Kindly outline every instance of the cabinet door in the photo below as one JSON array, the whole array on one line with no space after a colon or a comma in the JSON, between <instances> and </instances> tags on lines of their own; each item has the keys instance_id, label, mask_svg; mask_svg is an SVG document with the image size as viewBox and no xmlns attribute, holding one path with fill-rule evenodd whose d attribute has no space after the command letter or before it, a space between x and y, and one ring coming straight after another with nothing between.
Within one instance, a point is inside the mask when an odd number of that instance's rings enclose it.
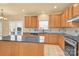
<instances>
[{"instance_id":1,"label":"cabinet door","mask_svg":"<svg viewBox=\"0 0 79 59\"><path fill-rule=\"evenodd\" d=\"M68 7L65 11L65 17L66 27L70 27L69 24L70 23L66 21L69 20L69 11Z\"/></svg>"},{"instance_id":2,"label":"cabinet door","mask_svg":"<svg viewBox=\"0 0 79 59\"><path fill-rule=\"evenodd\" d=\"M29 28L29 16L25 16L24 25L25 23L25 28Z\"/></svg>"},{"instance_id":3,"label":"cabinet door","mask_svg":"<svg viewBox=\"0 0 79 59\"><path fill-rule=\"evenodd\" d=\"M11 47L11 56L19 56L19 42L12 42Z\"/></svg>"},{"instance_id":4,"label":"cabinet door","mask_svg":"<svg viewBox=\"0 0 79 59\"><path fill-rule=\"evenodd\" d=\"M53 28L54 26L54 15L50 15L49 18L49 28Z\"/></svg>"},{"instance_id":5,"label":"cabinet door","mask_svg":"<svg viewBox=\"0 0 79 59\"><path fill-rule=\"evenodd\" d=\"M44 34L45 39L45 43L49 43L49 34Z\"/></svg>"},{"instance_id":6,"label":"cabinet door","mask_svg":"<svg viewBox=\"0 0 79 59\"><path fill-rule=\"evenodd\" d=\"M19 52L21 53L18 53L22 56L32 56L33 54L33 46L31 44L25 43L20 43L20 48Z\"/></svg>"},{"instance_id":7,"label":"cabinet door","mask_svg":"<svg viewBox=\"0 0 79 59\"><path fill-rule=\"evenodd\" d=\"M33 27L32 26L32 18L33 17L29 16L29 28Z\"/></svg>"},{"instance_id":8,"label":"cabinet door","mask_svg":"<svg viewBox=\"0 0 79 59\"><path fill-rule=\"evenodd\" d=\"M31 24L32 28L38 28L38 17L36 16L31 16Z\"/></svg>"},{"instance_id":9,"label":"cabinet door","mask_svg":"<svg viewBox=\"0 0 79 59\"><path fill-rule=\"evenodd\" d=\"M55 15L54 18L54 27L60 27L60 13L59 15Z\"/></svg>"},{"instance_id":10,"label":"cabinet door","mask_svg":"<svg viewBox=\"0 0 79 59\"><path fill-rule=\"evenodd\" d=\"M63 50L64 48L64 36L63 35L59 35L58 38L58 44Z\"/></svg>"},{"instance_id":11,"label":"cabinet door","mask_svg":"<svg viewBox=\"0 0 79 59\"><path fill-rule=\"evenodd\" d=\"M73 7L71 6L67 9L69 9L69 19L73 17Z\"/></svg>"},{"instance_id":12,"label":"cabinet door","mask_svg":"<svg viewBox=\"0 0 79 59\"><path fill-rule=\"evenodd\" d=\"M11 54L11 43L9 42L0 42L0 56L10 56Z\"/></svg>"},{"instance_id":13,"label":"cabinet door","mask_svg":"<svg viewBox=\"0 0 79 59\"><path fill-rule=\"evenodd\" d=\"M58 35L54 34L49 34L49 42L48 40L49 43L57 45L58 43Z\"/></svg>"},{"instance_id":14,"label":"cabinet door","mask_svg":"<svg viewBox=\"0 0 79 59\"><path fill-rule=\"evenodd\" d=\"M74 4L73 7L73 16L79 15L79 4Z\"/></svg>"},{"instance_id":15,"label":"cabinet door","mask_svg":"<svg viewBox=\"0 0 79 59\"><path fill-rule=\"evenodd\" d=\"M37 56L44 56L44 44L37 44Z\"/></svg>"},{"instance_id":16,"label":"cabinet door","mask_svg":"<svg viewBox=\"0 0 79 59\"><path fill-rule=\"evenodd\" d=\"M31 43L20 43L20 50L19 51L21 56L32 56L43 55L43 48L42 50L43 46L37 44Z\"/></svg>"},{"instance_id":17,"label":"cabinet door","mask_svg":"<svg viewBox=\"0 0 79 59\"><path fill-rule=\"evenodd\" d=\"M66 27L65 16L65 14L63 12L61 15L61 27Z\"/></svg>"}]
</instances>

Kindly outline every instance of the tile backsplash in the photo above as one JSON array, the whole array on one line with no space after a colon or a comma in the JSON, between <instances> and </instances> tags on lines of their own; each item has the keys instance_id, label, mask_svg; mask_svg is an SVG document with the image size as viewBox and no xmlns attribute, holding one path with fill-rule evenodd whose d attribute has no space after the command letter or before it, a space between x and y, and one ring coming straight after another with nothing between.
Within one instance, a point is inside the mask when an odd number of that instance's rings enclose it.
<instances>
[{"instance_id":1,"label":"tile backsplash","mask_svg":"<svg viewBox=\"0 0 79 59\"><path fill-rule=\"evenodd\" d=\"M78 36L79 34L79 28L65 28L64 30L66 30L63 32L69 34L73 36Z\"/></svg>"},{"instance_id":2,"label":"tile backsplash","mask_svg":"<svg viewBox=\"0 0 79 59\"><path fill-rule=\"evenodd\" d=\"M43 30L45 29L40 29L28 28L24 28L23 32L34 32L32 33L37 32L42 32L55 33L64 33L69 34L73 36L78 36L79 34L79 28L57 28L47 29Z\"/></svg>"}]
</instances>

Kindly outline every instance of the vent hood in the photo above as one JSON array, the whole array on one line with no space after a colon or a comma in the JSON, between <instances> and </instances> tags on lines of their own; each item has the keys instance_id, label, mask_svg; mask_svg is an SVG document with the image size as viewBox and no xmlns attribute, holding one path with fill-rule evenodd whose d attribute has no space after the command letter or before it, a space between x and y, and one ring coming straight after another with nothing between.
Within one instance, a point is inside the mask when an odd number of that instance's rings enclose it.
<instances>
[{"instance_id":1,"label":"vent hood","mask_svg":"<svg viewBox=\"0 0 79 59\"><path fill-rule=\"evenodd\" d=\"M68 20L66 21L69 22L79 22L79 15L75 16L71 18Z\"/></svg>"}]
</instances>

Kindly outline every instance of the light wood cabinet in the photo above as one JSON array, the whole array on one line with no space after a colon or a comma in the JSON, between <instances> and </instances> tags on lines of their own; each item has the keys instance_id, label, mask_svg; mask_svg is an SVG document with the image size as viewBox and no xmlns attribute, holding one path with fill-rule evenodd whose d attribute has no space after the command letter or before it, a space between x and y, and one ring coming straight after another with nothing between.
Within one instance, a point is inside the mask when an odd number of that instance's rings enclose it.
<instances>
[{"instance_id":1,"label":"light wood cabinet","mask_svg":"<svg viewBox=\"0 0 79 59\"><path fill-rule=\"evenodd\" d=\"M56 34L49 34L49 37L48 42L52 44L57 45L58 43L58 35Z\"/></svg>"},{"instance_id":2,"label":"light wood cabinet","mask_svg":"<svg viewBox=\"0 0 79 59\"><path fill-rule=\"evenodd\" d=\"M26 43L23 42L18 43L20 44L19 49L19 55L22 56L43 56L44 54L44 45L43 44L33 43L28 43L24 42Z\"/></svg>"},{"instance_id":3,"label":"light wood cabinet","mask_svg":"<svg viewBox=\"0 0 79 59\"><path fill-rule=\"evenodd\" d=\"M45 43L49 43L49 34L44 34L45 38Z\"/></svg>"},{"instance_id":4,"label":"light wood cabinet","mask_svg":"<svg viewBox=\"0 0 79 59\"><path fill-rule=\"evenodd\" d=\"M19 56L19 52L20 54L19 50L19 46L20 46L19 42L11 42L13 43L9 42L11 45L11 52L10 50L11 56Z\"/></svg>"},{"instance_id":5,"label":"light wood cabinet","mask_svg":"<svg viewBox=\"0 0 79 59\"><path fill-rule=\"evenodd\" d=\"M33 28L38 28L38 17L36 16L32 16L31 19L31 25L29 25Z\"/></svg>"},{"instance_id":6,"label":"light wood cabinet","mask_svg":"<svg viewBox=\"0 0 79 59\"><path fill-rule=\"evenodd\" d=\"M38 17L36 16L25 16L25 22L24 20L25 24L25 28L37 28L38 26Z\"/></svg>"},{"instance_id":7,"label":"light wood cabinet","mask_svg":"<svg viewBox=\"0 0 79 59\"><path fill-rule=\"evenodd\" d=\"M49 28L55 28L60 27L60 14L56 14L58 15L50 15L49 18Z\"/></svg>"},{"instance_id":8,"label":"light wood cabinet","mask_svg":"<svg viewBox=\"0 0 79 59\"><path fill-rule=\"evenodd\" d=\"M29 28L29 16L25 16L24 20L25 28Z\"/></svg>"},{"instance_id":9,"label":"light wood cabinet","mask_svg":"<svg viewBox=\"0 0 79 59\"><path fill-rule=\"evenodd\" d=\"M65 15L63 12L61 15L61 27L66 27Z\"/></svg>"},{"instance_id":10,"label":"light wood cabinet","mask_svg":"<svg viewBox=\"0 0 79 59\"><path fill-rule=\"evenodd\" d=\"M58 28L61 27L60 24L60 14L56 15L54 17L54 27Z\"/></svg>"},{"instance_id":11,"label":"light wood cabinet","mask_svg":"<svg viewBox=\"0 0 79 59\"><path fill-rule=\"evenodd\" d=\"M50 15L49 18L49 22L48 20L49 24L48 22L49 28L53 28L54 26L54 15Z\"/></svg>"},{"instance_id":12,"label":"light wood cabinet","mask_svg":"<svg viewBox=\"0 0 79 59\"><path fill-rule=\"evenodd\" d=\"M69 11L68 7L65 11L65 22L66 26L64 27L70 27L69 21L68 23L67 20L69 20Z\"/></svg>"},{"instance_id":13,"label":"light wood cabinet","mask_svg":"<svg viewBox=\"0 0 79 59\"><path fill-rule=\"evenodd\" d=\"M11 43L7 42L0 42L0 56L10 56L11 54Z\"/></svg>"},{"instance_id":14,"label":"light wood cabinet","mask_svg":"<svg viewBox=\"0 0 79 59\"><path fill-rule=\"evenodd\" d=\"M37 45L35 44L29 43L31 44L27 43L20 43L20 55L23 56L31 56L36 55L36 52L34 51L37 51Z\"/></svg>"},{"instance_id":15,"label":"light wood cabinet","mask_svg":"<svg viewBox=\"0 0 79 59\"><path fill-rule=\"evenodd\" d=\"M61 15L61 27L73 27L72 23L70 22L68 22L66 21L73 17L73 8L74 7L70 6L69 7L65 9L63 13Z\"/></svg>"},{"instance_id":16,"label":"light wood cabinet","mask_svg":"<svg viewBox=\"0 0 79 59\"><path fill-rule=\"evenodd\" d=\"M79 15L79 4L73 4L73 16Z\"/></svg>"},{"instance_id":17,"label":"light wood cabinet","mask_svg":"<svg viewBox=\"0 0 79 59\"><path fill-rule=\"evenodd\" d=\"M64 36L63 35L59 35L58 38L58 44L63 50L64 48Z\"/></svg>"},{"instance_id":18,"label":"light wood cabinet","mask_svg":"<svg viewBox=\"0 0 79 59\"><path fill-rule=\"evenodd\" d=\"M1 41L0 44L0 56L43 56L44 54L44 44L35 43L31 43L21 42L10 42L6 41L5 43L5 41Z\"/></svg>"},{"instance_id":19,"label":"light wood cabinet","mask_svg":"<svg viewBox=\"0 0 79 59\"><path fill-rule=\"evenodd\" d=\"M68 16L69 19L73 17L73 7L71 6L67 9L69 9L69 18Z\"/></svg>"}]
</instances>

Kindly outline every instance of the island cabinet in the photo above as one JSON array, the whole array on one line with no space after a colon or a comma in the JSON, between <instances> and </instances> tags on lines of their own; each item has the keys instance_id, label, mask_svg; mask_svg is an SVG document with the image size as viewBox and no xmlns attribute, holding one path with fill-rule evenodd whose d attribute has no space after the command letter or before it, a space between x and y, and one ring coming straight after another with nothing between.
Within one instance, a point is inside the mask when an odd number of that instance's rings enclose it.
<instances>
[{"instance_id":1,"label":"island cabinet","mask_svg":"<svg viewBox=\"0 0 79 59\"><path fill-rule=\"evenodd\" d=\"M27 43L20 43L20 55L23 56L43 56L43 45L41 44Z\"/></svg>"},{"instance_id":2,"label":"island cabinet","mask_svg":"<svg viewBox=\"0 0 79 59\"><path fill-rule=\"evenodd\" d=\"M24 20L25 28L38 28L38 17L36 16L25 16Z\"/></svg>"},{"instance_id":3,"label":"island cabinet","mask_svg":"<svg viewBox=\"0 0 79 59\"><path fill-rule=\"evenodd\" d=\"M9 42L0 42L0 56L10 56L11 54L11 43Z\"/></svg>"},{"instance_id":4,"label":"island cabinet","mask_svg":"<svg viewBox=\"0 0 79 59\"><path fill-rule=\"evenodd\" d=\"M55 28L60 27L60 14L56 14L54 15L50 15L49 18L49 28Z\"/></svg>"},{"instance_id":5,"label":"island cabinet","mask_svg":"<svg viewBox=\"0 0 79 59\"><path fill-rule=\"evenodd\" d=\"M20 43L18 42L13 42L11 43L10 41L11 47L11 54L9 55L14 56L19 56L20 54L20 49L19 51L20 45Z\"/></svg>"},{"instance_id":6,"label":"island cabinet","mask_svg":"<svg viewBox=\"0 0 79 59\"><path fill-rule=\"evenodd\" d=\"M21 42L11 42L5 41L1 41L0 44L0 56L43 56L44 54L44 44L37 43L33 43Z\"/></svg>"}]
</instances>

